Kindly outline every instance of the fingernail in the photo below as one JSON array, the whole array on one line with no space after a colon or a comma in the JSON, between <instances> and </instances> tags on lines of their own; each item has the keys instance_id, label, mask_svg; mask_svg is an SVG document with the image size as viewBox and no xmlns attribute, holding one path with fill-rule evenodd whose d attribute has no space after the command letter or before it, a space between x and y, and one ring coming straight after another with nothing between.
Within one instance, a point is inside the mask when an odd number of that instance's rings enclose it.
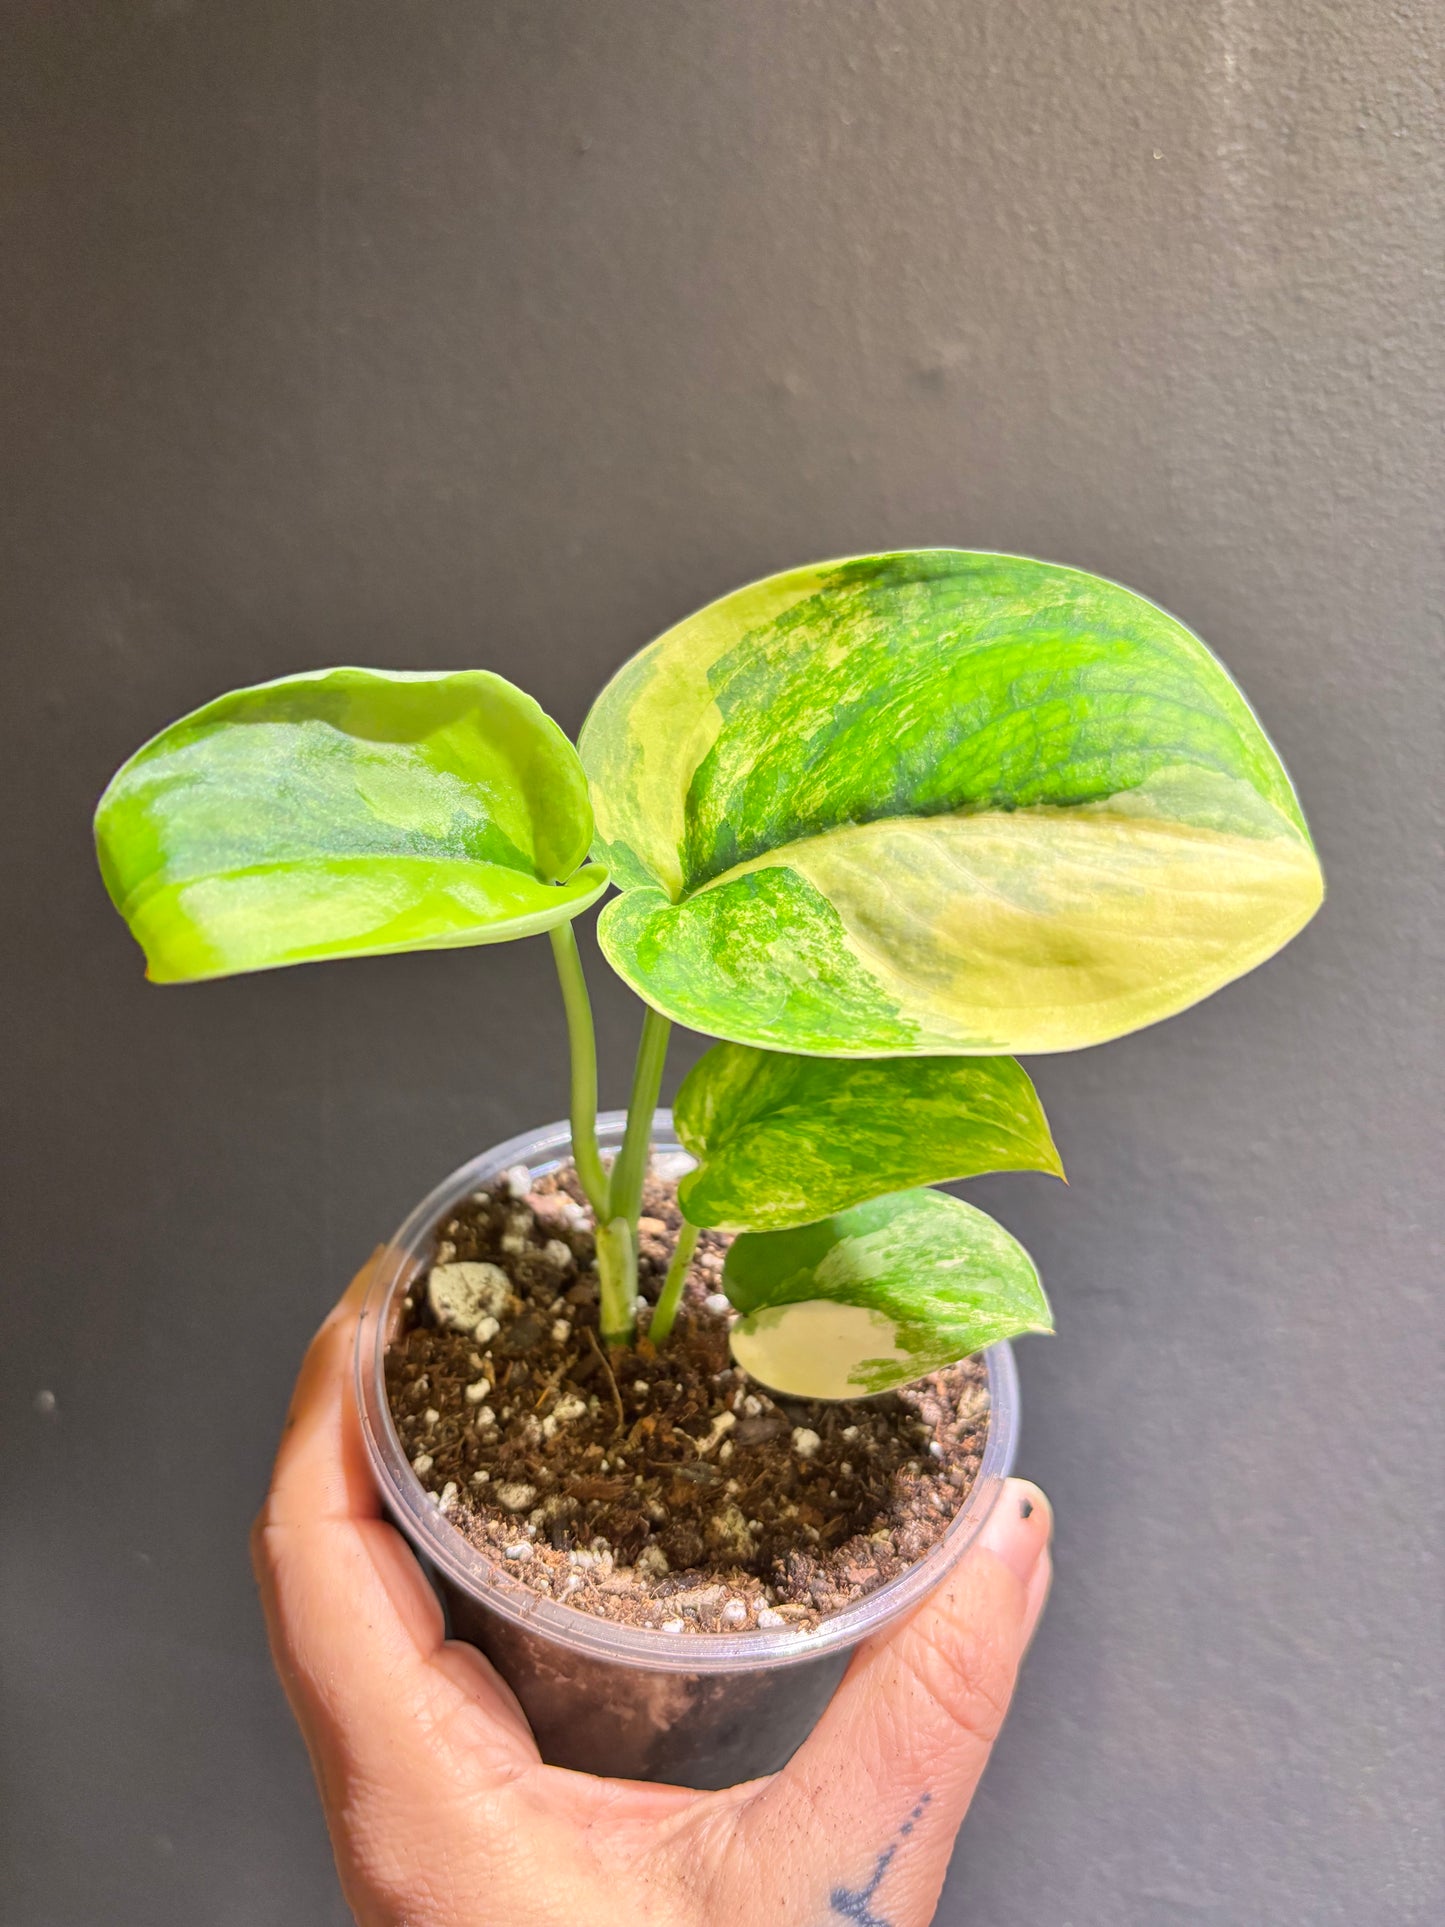
<instances>
[{"instance_id":1,"label":"fingernail","mask_svg":"<svg viewBox=\"0 0 1445 1927\"><path fill-rule=\"evenodd\" d=\"M1049 1560L1045 1556L1036 1566L1026 1593L1022 1632L1023 1644L1026 1651L1032 1641L1045 1606L1050 1589L1051 1569Z\"/></svg>"},{"instance_id":2,"label":"fingernail","mask_svg":"<svg viewBox=\"0 0 1445 1927\"><path fill-rule=\"evenodd\" d=\"M1048 1547L1052 1525L1052 1512L1047 1500L1039 1488L1023 1481L1010 1479L1006 1485L981 1533L979 1543L1007 1566L1027 1589Z\"/></svg>"}]
</instances>

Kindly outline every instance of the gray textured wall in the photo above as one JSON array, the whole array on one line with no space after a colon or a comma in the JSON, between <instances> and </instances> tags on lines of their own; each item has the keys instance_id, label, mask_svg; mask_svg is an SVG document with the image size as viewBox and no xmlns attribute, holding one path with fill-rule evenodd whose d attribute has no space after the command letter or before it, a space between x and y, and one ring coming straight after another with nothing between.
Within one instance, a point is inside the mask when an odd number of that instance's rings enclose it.
<instances>
[{"instance_id":1,"label":"gray textured wall","mask_svg":"<svg viewBox=\"0 0 1445 1927\"><path fill-rule=\"evenodd\" d=\"M3 1854L5 1927L284 1927L343 1919L303 1755L268 1669L244 1542L302 1339L377 1236L461 1156L563 1108L563 1047L542 953L528 946L299 971L190 991L151 991L89 865L87 813L111 766L157 725L229 684L334 661L497 668L535 690L570 728L609 669L662 625L743 578L824 553L931 540L1021 550L1103 570L1161 599L1213 641L1245 683L1298 779L1332 885L1325 914L1285 956L1192 1014L1113 1048L1036 1064L1073 1188L1019 1177L977 1187L1043 1260L1061 1334L1024 1345L1025 1463L1058 1504L1058 1590L938 1916L1005 1927L1372 1927L1445 1918L1432 1683L1439 1667L1438 1158L1427 943L1440 918L1420 783L1438 775L1442 16L1425 0L1145 0L1024 6L1017 0L497 0L155 0L151 5L14 1L3 20L4 784L10 1215L5 1237ZM620 1097L632 1016L599 975L606 1097Z\"/></svg>"}]
</instances>

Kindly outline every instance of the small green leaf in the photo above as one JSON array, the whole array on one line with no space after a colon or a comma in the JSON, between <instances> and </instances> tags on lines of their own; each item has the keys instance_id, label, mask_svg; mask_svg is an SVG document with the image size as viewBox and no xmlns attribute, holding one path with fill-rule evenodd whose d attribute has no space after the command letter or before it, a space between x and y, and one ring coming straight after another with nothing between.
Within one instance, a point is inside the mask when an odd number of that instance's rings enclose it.
<instances>
[{"instance_id":1,"label":"small green leaf","mask_svg":"<svg viewBox=\"0 0 1445 1927\"><path fill-rule=\"evenodd\" d=\"M496 942L544 931L579 914L606 888L606 869L582 865L594 830L585 777L571 743L530 697L489 671L415 673L337 667L231 692L164 730L123 765L99 802L95 827L101 870L113 900L144 950L155 981L196 980L327 958Z\"/></svg>"},{"instance_id":2,"label":"small green leaf","mask_svg":"<svg viewBox=\"0 0 1445 1927\"><path fill-rule=\"evenodd\" d=\"M1323 897L1320 869L1287 774L1240 691L1197 636L1148 600L1085 572L1011 556L937 549L867 556L793 570L735 592L681 622L624 666L598 698L579 739L598 818L598 851L623 891L598 921L607 959L655 1009L702 1032L766 1048L827 1056L994 1054L1074 1049L1170 1016L1266 960L1306 923Z\"/></svg>"},{"instance_id":3,"label":"small green leaf","mask_svg":"<svg viewBox=\"0 0 1445 1927\"><path fill-rule=\"evenodd\" d=\"M680 1141L699 1162L680 1184L679 1202L691 1223L730 1231L775 1230L809 1223L887 1191L1008 1169L1064 1173L1034 1087L1021 1066L1011 1058L830 1059L806 1057L723 1042L705 1053L684 1081L672 1110Z\"/></svg>"},{"instance_id":4,"label":"small green leaf","mask_svg":"<svg viewBox=\"0 0 1445 1927\"><path fill-rule=\"evenodd\" d=\"M890 1194L814 1224L791 1230L742 1234L731 1245L724 1265L723 1288L743 1316L732 1329L731 1344L737 1363L762 1383L793 1397L844 1399L891 1390L1011 1335L1052 1329L1051 1316L1035 1267L1024 1248L988 1215L940 1191L926 1189Z\"/></svg>"}]
</instances>

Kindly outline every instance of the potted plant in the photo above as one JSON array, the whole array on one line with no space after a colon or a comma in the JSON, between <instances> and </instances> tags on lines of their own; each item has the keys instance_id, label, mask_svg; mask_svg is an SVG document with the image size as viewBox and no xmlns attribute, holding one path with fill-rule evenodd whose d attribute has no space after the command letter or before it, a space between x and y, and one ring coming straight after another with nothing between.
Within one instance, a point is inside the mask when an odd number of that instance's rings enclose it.
<instances>
[{"instance_id":1,"label":"potted plant","mask_svg":"<svg viewBox=\"0 0 1445 1927\"><path fill-rule=\"evenodd\" d=\"M936 1584L984 1519L1011 1454L1017 1399L1007 1339L1051 1326L1035 1266L1003 1227L936 1185L994 1170L1063 1171L1035 1093L1014 1055L1092 1046L1177 1012L1268 958L1308 921L1323 895L1320 868L1286 771L1234 682L1194 634L1144 598L1083 572L1011 556L940 549L876 555L794 569L737 591L679 624L626 663L600 695L574 747L531 698L490 672L319 671L227 694L157 735L119 770L95 819L105 882L162 983L331 958L549 936L572 1047L570 1122L514 1139L456 1172L413 1212L379 1264L359 1337L357 1398L386 1502L438 1577L457 1631L487 1649L519 1694L549 1759L634 1776L721 1785L781 1764L823 1705L852 1646ZM642 1000L641 1039L628 1112L599 1118L592 1020L572 922L615 885L597 931L604 957ZM656 1107L673 1023L718 1039L685 1078L672 1115Z\"/></svg>"}]
</instances>

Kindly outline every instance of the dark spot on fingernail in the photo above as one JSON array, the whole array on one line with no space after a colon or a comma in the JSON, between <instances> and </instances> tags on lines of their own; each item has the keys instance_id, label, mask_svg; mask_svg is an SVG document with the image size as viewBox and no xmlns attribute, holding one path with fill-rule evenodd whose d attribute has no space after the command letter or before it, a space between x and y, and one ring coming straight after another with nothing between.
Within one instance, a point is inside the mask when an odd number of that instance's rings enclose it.
<instances>
[{"instance_id":1,"label":"dark spot on fingernail","mask_svg":"<svg viewBox=\"0 0 1445 1927\"><path fill-rule=\"evenodd\" d=\"M1022 1498L1019 1503L1020 1516L1025 1520L1029 1519L1032 1515L1034 1508L1031 1501L1026 1498Z\"/></svg>"}]
</instances>

